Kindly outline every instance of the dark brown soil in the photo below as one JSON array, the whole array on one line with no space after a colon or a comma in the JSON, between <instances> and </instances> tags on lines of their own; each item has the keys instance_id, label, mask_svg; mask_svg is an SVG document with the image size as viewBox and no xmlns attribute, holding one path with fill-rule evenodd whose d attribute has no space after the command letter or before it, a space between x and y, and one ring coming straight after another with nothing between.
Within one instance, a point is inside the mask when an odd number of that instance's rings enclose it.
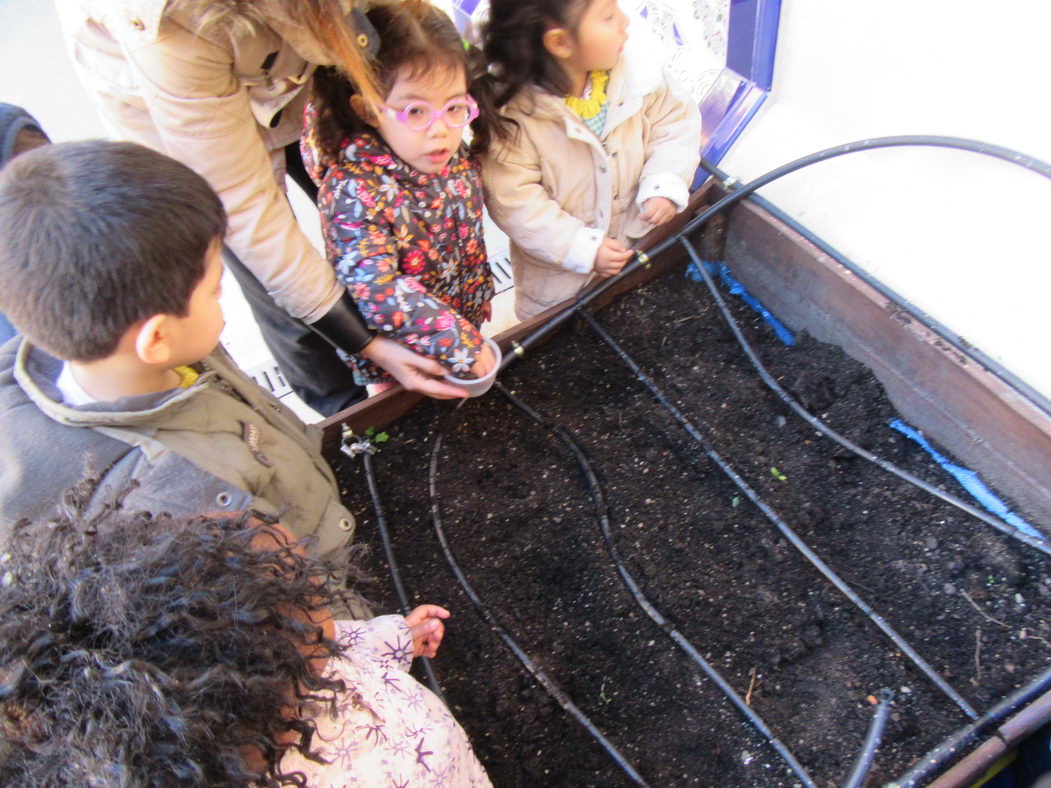
<instances>
[{"instance_id":1,"label":"dark brown soil","mask_svg":"<svg viewBox=\"0 0 1051 788\"><path fill-rule=\"evenodd\" d=\"M445 430L437 477L446 533L459 565L496 618L653 786L790 786L798 783L779 756L737 713L718 689L638 606L620 581L604 544L586 481L566 448L495 392L455 410L446 403L425 402L394 426L374 461L406 587L416 602L441 603L455 612L436 667L449 700L497 786L610 786L630 783L597 744L549 698L476 614L446 565L432 527L427 467L434 428ZM867 618L818 573L657 404L606 346L578 325L508 369L501 380L530 406L571 432L587 454L604 489L617 549L648 598L759 714L822 787L842 783L865 736L873 695L885 686L896 692L895 706L869 785L898 776L921 754L967 720L962 711L926 679ZM1047 559L819 436L761 384L704 290L677 272L630 294L597 318L767 503L973 706L982 712L1051 663L1051 579ZM813 413L868 450L956 493L953 481L932 465L922 450L885 425L895 412L870 372L838 350L803 337L795 347L784 347L752 313L733 307L772 373ZM377 567L382 556L360 460L337 463L363 541L374 544ZM379 606L396 607L389 593Z\"/></svg>"}]
</instances>

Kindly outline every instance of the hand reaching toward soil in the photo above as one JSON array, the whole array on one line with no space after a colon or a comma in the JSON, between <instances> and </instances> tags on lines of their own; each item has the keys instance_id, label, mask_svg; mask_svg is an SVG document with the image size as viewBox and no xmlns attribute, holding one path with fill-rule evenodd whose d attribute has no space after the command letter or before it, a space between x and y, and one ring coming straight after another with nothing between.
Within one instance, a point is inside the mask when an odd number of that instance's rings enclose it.
<instances>
[{"instance_id":1,"label":"hand reaching toward soil","mask_svg":"<svg viewBox=\"0 0 1051 788\"><path fill-rule=\"evenodd\" d=\"M425 656L430 658L435 656L444 635L444 624L442 620L451 616L448 610L436 605L420 605L410 612L405 618L406 623L409 627L413 643L413 657Z\"/></svg>"},{"instance_id":2,"label":"hand reaching toward soil","mask_svg":"<svg viewBox=\"0 0 1051 788\"><path fill-rule=\"evenodd\" d=\"M416 353L395 340L377 335L359 354L379 365L389 373L407 390L420 392L435 399L450 399L467 397L466 392L442 380L446 371L437 360Z\"/></svg>"}]
</instances>

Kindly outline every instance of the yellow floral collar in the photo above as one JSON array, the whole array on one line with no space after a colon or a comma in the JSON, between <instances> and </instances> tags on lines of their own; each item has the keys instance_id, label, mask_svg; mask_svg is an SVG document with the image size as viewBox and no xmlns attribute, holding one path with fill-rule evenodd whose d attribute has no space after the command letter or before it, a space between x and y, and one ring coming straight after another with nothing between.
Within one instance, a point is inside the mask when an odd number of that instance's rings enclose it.
<instances>
[{"instance_id":1,"label":"yellow floral collar","mask_svg":"<svg viewBox=\"0 0 1051 788\"><path fill-rule=\"evenodd\" d=\"M585 91L586 98L567 96L565 102L568 108L583 119L589 119L598 115L607 100L605 89L609 78L608 72L602 71L593 71L589 73L590 89L590 95Z\"/></svg>"}]
</instances>

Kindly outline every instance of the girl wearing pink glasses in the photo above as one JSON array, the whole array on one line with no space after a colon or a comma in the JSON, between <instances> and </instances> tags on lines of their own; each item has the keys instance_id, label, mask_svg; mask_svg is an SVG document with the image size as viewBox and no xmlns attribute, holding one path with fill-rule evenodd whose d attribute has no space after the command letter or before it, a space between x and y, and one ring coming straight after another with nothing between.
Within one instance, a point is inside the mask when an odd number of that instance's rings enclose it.
<instances>
[{"instance_id":1,"label":"girl wearing pink glasses","mask_svg":"<svg viewBox=\"0 0 1051 788\"><path fill-rule=\"evenodd\" d=\"M479 114L468 90L469 58L450 19L426 2L404 0L374 5L366 14L380 40L375 66L381 104L371 102L335 69L320 69L315 75L313 101L307 109L307 126L302 142L303 158L320 189L318 200L328 257L340 281L349 289L367 323L374 329L439 362L460 377L484 375L496 362L477 328L490 317L493 288L483 237L482 194L479 166L461 143L465 127ZM380 368L360 356L350 358L357 378L375 394L392 384L392 379Z\"/></svg>"}]
</instances>

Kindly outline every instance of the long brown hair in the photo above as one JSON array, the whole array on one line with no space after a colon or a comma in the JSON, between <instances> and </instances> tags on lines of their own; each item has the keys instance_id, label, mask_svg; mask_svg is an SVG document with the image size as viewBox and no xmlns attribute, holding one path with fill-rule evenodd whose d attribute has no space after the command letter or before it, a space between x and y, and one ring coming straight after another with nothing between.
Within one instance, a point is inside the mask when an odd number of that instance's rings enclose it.
<instances>
[{"instance_id":1,"label":"long brown hair","mask_svg":"<svg viewBox=\"0 0 1051 788\"><path fill-rule=\"evenodd\" d=\"M273 0L285 15L306 29L315 40L331 53L335 67L367 97L374 100L378 97L375 74L358 39L360 32L353 28L340 0ZM249 36L268 24L264 10L256 0L176 0L168 5L166 13L177 8L189 15L195 30L200 31L213 27L226 26L234 35ZM406 0L411 6L416 0Z\"/></svg>"},{"instance_id":2,"label":"long brown hair","mask_svg":"<svg viewBox=\"0 0 1051 788\"><path fill-rule=\"evenodd\" d=\"M378 102L381 97L374 68L366 59L364 47L360 46L357 39L359 32L354 30L346 22L346 16L340 0L283 0L288 10L298 17L315 38L325 46L334 56L334 65L359 91L369 102ZM407 0L407 5L419 5L413 0Z\"/></svg>"}]
</instances>

